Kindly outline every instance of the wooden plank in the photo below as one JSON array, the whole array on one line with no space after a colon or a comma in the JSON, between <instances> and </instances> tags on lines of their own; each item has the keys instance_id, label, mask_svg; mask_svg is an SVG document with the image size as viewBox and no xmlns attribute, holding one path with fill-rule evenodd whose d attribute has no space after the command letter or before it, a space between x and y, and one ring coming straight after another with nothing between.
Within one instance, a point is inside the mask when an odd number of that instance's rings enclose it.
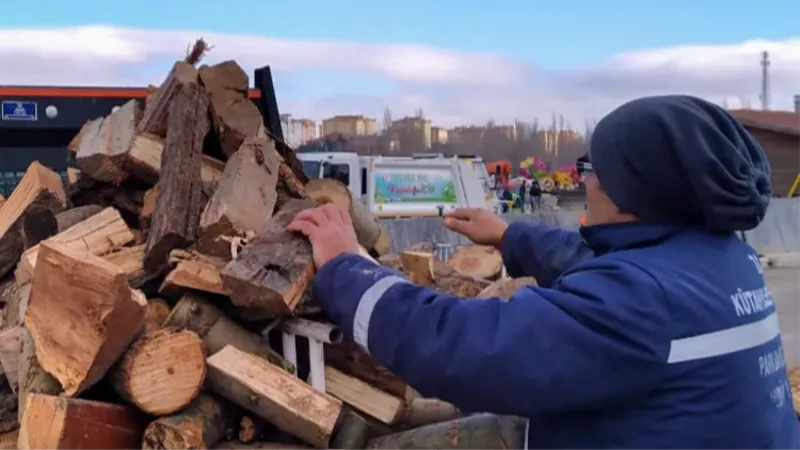
<instances>
[{"instance_id":1,"label":"wooden plank","mask_svg":"<svg viewBox=\"0 0 800 450\"><path fill-rule=\"evenodd\" d=\"M301 380L263 359L230 346L226 347L208 358L208 384L213 391L241 407L270 422L280 429L318 448L326 448L342 408L342 402L334 397L319 392Z\"/></svg>"},{"instance_id":2,"label":"wooden plank","mask_svg":"<svg viewBox=\"0 0 800 450\"><path fill-rule=\"evenodd\" d=\"M368 384L354 377L345 374L329 366L325 366L325 388L327 393L352 406L356 409L386 424L393 424L403 411L404 403L402 398L395 397Z\"/></svg>"}]
</instances>

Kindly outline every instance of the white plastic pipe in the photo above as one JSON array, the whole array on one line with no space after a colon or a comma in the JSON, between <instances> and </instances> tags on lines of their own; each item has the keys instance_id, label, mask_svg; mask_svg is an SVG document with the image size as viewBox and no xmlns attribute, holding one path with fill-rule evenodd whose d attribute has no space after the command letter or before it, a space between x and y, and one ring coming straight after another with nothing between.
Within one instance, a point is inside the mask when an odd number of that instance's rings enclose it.
<instances>
[{"instance_id":1,"label":"white plastic pipe","mask_svg":"<svg viewBox=\"0 0 800 450\"><path fill-rule=\"evenodd\" d=\"M310 341L315 340L323 343L332 344L340 343L343 337L339 328L335 324L317 322L303 319L292 319L286 321L283 325L284 333L287 333L308 338Z\"/></svg>"},{"instance_id":2,"label":"white plastic pipe","mask_svg":"<svg viewBox=\"0 0 800 450\"><path fill-rule=\"evenodd\" d=\"M322 393L326 392L324 355L323 342L313 339L309 339L309 364L310 368L308 380L308 383L317 390Z\"/></svg>"},{"instance_id":3,"label":"white plastic pipe","mask_svg":"<svg viewBox=\"0 0 800 450\"><path fill-rule=\"evenodd\" d=\"M296 337L292 334L284 332L282 335L282 340L283 354L284 358L296 367L297 367Z\"/></svg>"}]
</instances>

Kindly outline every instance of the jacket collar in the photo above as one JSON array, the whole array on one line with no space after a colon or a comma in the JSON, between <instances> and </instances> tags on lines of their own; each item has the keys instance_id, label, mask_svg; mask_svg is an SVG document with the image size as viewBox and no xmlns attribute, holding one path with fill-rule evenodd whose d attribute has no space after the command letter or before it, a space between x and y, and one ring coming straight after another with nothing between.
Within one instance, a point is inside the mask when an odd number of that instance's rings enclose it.
<instances>
[{"instance_id":1,"label":"jacket collar","mask_svg":"<svg viewBox=\"0 0 800 450\"><path fill-rule=\"evenodd\" d=\"M579 229L584 241L596 256L611 252L635 248L642 248L656 245L673 236L685 230L685 227L671 225L635 222L606 224L583 227Z\"/></svg>"}]
</instances>

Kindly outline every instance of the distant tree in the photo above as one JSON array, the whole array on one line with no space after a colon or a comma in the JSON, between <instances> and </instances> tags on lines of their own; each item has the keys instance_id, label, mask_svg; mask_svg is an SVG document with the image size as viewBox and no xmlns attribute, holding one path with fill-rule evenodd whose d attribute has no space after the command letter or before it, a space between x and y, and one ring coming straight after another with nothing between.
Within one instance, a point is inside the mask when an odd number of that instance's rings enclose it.
<instances>
[{"instance_id":1,"label":"distant tree","mask_svg":"<svg viewBox=\"0 0 800 450\"><path fill-rule=\"evenodd\" d=\"M423 109L420 107L418 107L415 111L415 117L419 119L424 119L425 117Z\"/></svg>"},{"instance_id":2,"label":"distant tree","mask_svg":"<svg viewBox=\"0 0 800 450\"><path fill-rule=\"evenodd\" d=\"M389 107L385 107L383 111L383 118L382 129L384 133L389 133L393 122L393 116L391 111Z\"/></svg>"}]
</instances>

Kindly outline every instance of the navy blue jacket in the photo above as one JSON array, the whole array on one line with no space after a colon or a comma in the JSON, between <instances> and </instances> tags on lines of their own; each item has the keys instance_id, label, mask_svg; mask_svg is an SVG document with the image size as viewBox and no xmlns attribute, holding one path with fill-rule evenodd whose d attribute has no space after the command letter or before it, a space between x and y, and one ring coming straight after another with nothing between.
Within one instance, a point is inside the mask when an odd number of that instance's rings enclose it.
<instances>
[{"instance_id":1,"label":"navy blue jacket","mask_svg":"<svg viewBox=\"0 0 800 450\"><path fill-rule=\"evenodd\" d=\"M425 396L442 398L465 410L529 417L528 447L534 448L800 448L800 429L792 404L775 309L754 251L732 234L717 235L677 227L637 223L593 226L574 232L514 222L503 237L502 252L510 277L535 276L543 287L523 287L508 302L497 299L460 299L409 283L396 273L353 254L341 255L323 266L313 282L314 295L349 337Z\"/></svg>"}]
</instances>

